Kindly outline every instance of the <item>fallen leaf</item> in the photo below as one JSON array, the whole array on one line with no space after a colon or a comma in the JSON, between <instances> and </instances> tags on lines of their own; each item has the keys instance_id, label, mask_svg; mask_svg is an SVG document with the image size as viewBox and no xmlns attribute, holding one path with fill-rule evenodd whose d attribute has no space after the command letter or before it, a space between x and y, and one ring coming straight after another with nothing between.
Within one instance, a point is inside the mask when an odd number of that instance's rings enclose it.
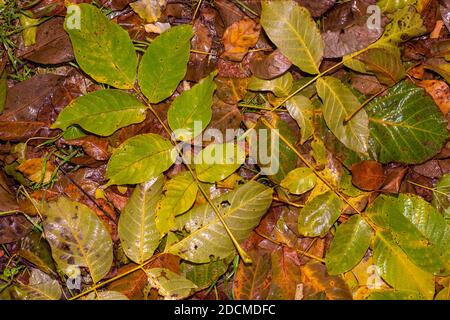
<instances>
[{"instance_id":1,"label":"fallen leaf","mask_svg":"<svg viewBox=\"0 0 450 320\"><path fill-rule=\"evenodd\" d=\"M31 159L25 160L22 164L17 167L17 170L24 174L27 178L33 182L38 183L43 183L45 184L50 182L53 174L56 168L49 159L38 158Z\"/></svg>"},{"instance_id":2,"label":"fallen leaf","mask_svg":"<svg viewBox=\"0 0 450 320\"><path fill-rule=\"evenodd\" d=\"M363 190L370 191L378 190L383 184L386 178L384 172L382 165L378 161L368 160L355 164L351 167L352 179L352 183L359 188Z\"/></svg>"},{"instance_id":3,"label":"fallen leaf","mask_svg":"<svg viewBox=\"0 0 450 320\"><path fill-rule=\"evenodd\" d=\"M428 94L432 96L433 99L444 115L450 112L450 89L447 83L443 81L437 80L425 80L418 83L419 86L425 89Z\"/></svg>"},{"instance_id":4,"label":"fallen leaf","mask_svg":"<svg viewBox=\"0 0 450 320\"><path fill-rule=\"evenodd\" d=\"M255 46L258 40L261 28L261 26L257 24L251 19L245 16L244 19L234 23L229 27L226 30L223 37L223 41L225 49L224 53L222 55L223 58L228 59L234 61L242 61L244 57L247 53L249 48Z\"/></svg>"}]
</instances>

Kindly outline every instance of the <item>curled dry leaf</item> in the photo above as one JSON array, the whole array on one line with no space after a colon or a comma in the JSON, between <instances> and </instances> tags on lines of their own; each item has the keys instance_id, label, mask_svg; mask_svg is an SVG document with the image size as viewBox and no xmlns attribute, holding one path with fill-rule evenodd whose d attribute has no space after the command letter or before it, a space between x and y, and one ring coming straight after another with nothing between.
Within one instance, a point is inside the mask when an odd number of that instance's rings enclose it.
<instances>
[{"instance_id":1,"label":"curled dry leaf","mask_svg":"<svg viewBox=\"0 0 450 320\"><path fill-rule=\"evenodd\" d=\"M247 53L249 48L255 46L258 40L261 28L261 26L257 24L251 19L247 17L245 17L238 22L233 23L230 27L227 28L224 34L223 39L225 50L221 57L234 61L242 61L244 57Z\"/></svg>"},{"instance_id":2,"label":"curled dry leaf","mask_svg":"<svg viewBox=\"0 0 450 320\"><path fill-rule=\"evenodd\" d=\"M363 161L359 163L355 164L351 167L352 177L352 183L360 189L369 191L378 190L383 184L386 178L384 174L384 171L382 166L379 162L371 160Z\"/></svg>"}]
</instances>

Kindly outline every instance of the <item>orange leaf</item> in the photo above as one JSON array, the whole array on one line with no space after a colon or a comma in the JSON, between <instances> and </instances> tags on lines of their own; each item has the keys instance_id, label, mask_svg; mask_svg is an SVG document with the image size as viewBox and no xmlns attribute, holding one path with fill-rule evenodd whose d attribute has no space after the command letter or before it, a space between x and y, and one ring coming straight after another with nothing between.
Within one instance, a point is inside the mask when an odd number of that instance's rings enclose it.
<instances>
[{"instance_id":1,"label":"orange leaf","mask_svg":"<svg viewBox=\"0 0 450 320\"><path fill-rule=\"evenodd\" d=\"M242 60L248 51L249 48L255 46L258 40L261 28L261 26L257 24L251 19L246 17L239 21L234 23L226 29L223 37L223 41L225 49L225 51L221 57L234 61L242 61Z\"/></svg>"},{"instance_id":2,"label":"orange leaf","mask_svg":"<svg viewBox=\"0 0 450 320\"><path fill-rule=\"evenodd\" d=\"M36 183L47 183L51 181L51 177L53 173L56 168L50 161L44 161L44 158L34 158L32 159L25 160L22 164L17 167L17 170L21 172L25 177L32 181Z\"/></svg>"},{"instance_id":3,"label":"orange leaf","mask_svg":"<svg viewBox=\"0 0 450 320\"><path fill-rule=\"evenodd\" d=\"M419 86L425 89L428 94L432 96L433 99L440 109L443 114L446 115L450 112L450 89L446 82L438 80L425 80L418 83Z\"/></svg>"}]
</instances>

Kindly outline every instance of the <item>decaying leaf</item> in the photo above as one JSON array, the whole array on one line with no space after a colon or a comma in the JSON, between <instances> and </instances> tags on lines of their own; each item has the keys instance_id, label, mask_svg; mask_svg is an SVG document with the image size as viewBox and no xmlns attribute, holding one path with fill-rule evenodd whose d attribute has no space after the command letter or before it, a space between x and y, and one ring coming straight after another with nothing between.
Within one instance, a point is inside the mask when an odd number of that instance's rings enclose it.
<instances>
[{"instance_id":1,"label":"decaying leaf","mask_svg":"<svg viewBox=\"0 0 450 320\"><path fill-rule=\"evenodd\" d=\"M221 57L234 61L241 61L247 53L249 48L255 46L258 40L261 26L257 25L251 18L245 17L241 20L233 24L227 28L224 34L223 39L225 50Z\"/></svg>"}]
</instances>

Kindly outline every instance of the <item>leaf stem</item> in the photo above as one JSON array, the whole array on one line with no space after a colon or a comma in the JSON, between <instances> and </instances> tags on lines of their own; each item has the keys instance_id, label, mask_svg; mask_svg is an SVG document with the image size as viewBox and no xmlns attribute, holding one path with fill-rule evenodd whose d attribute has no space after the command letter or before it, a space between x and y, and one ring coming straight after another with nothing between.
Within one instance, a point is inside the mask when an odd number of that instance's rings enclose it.
<instances>
[{"instance_id":1,"label":"leaf stem","mask_svg":"<svg viewBox=\"0 0 450 320\"><path fill-rule=\"evenodd\" d=\"M160 117L142 93L136 88L133 89L145 103L160 123L169 136L171 142L174 146L177 152L178 153L194 179L200 191L209 204L212 208L215 214L220 221L224 227L227 233L234 245L238 253L246 264L252 263L250 256L244 251L228 226L218 208L214 204L203 187L195 173L184 156L182 152L179 148L176 141L174 141L172 133L168 127L164 123Z\"/></svg>"},{"instance_id":2,"label":"leaf stem","mask_svg":"<svg viewBox=\"0 0 450 320\"><path fill-rule=\"evenodd\" d=\"M358 113L369 103L374 99L387 90L387 88L384 88L374 95L365 101L356 109L349 115L343 120L343 124L345 125Z\"/></svg>"}]
</instances>

